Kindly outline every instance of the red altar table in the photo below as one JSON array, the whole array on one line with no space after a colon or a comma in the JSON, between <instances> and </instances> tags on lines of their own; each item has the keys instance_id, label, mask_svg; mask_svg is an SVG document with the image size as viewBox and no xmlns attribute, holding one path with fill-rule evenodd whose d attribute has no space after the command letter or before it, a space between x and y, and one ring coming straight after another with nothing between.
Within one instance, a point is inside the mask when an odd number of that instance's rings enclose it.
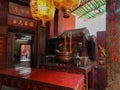
<instances>
[{"instance_id":1,"label":"red altar table","mask_svg":"<svg viewBox=\"0 0 120 90\"><path fill-rule=\"evenodd\" d=\"M52 70L39 69L35 69L22 67L18 67L16 68L4 69L0 70L0 87L1 89L3 84L4 85L15 88L21 90L82 90L82 89L84 86L84 76L81 74L68 73L64 72L60 72Z\"/></svg>"}]
</instances>

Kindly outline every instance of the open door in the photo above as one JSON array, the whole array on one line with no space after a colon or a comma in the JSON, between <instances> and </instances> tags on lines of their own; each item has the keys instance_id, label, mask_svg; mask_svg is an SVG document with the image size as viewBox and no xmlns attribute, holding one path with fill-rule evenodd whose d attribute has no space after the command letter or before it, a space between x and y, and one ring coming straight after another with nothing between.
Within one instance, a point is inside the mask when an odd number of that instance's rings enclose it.
<instances>
[{"instance_id":1,"label":"open door","mask_svg":"<svg viewBox=\"0 0 120 90\"><path fill-rule=\"evenodd\" d=\"M32 54L34 49L33 50L33 46L34 46L32 42L33 42L34 36L32 35L25 34L19 33L15 33L9 32L8 43L9 43L8 48L8 66L11 67L23 66L24 67L30 67L32 66L32 62L34 61L32 61L34 56L33 55L35 54Z\"/></svg>"}]
</instances>

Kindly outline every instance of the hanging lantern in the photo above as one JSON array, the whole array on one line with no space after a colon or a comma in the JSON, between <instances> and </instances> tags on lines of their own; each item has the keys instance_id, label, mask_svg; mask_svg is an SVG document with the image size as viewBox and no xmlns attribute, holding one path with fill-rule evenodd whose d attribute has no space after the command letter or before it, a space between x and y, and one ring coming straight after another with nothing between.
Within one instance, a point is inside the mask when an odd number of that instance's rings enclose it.
<instances>
[{"instance_id":1,"label":"hanging lantern","mask_svg":"<svg viewBox=\"0 0 120 90\"><path fill-rule=\"evenodd\" d=\"M30 0L30 7L32 15L32 17L36 20L41 20L42 21L42 25L45 26L45 22L48 21L52 20L54 16L55 10L55 8L53 0Z\"/></svg>"},{"instance_id":2,"label":"hanging lantern","mask_svg":"<svg viewBox=\"0 0 120 90\"><path fill-rule=\"evenodd\" d=\"M79 3L79 0L54 0L54 3L57 9L61 9L62 10L64 15L63 16L63 17L68 18L71 11L69 11L73 8L74 8L79 5L80 1Z\"/></svg>"}]
</instances>

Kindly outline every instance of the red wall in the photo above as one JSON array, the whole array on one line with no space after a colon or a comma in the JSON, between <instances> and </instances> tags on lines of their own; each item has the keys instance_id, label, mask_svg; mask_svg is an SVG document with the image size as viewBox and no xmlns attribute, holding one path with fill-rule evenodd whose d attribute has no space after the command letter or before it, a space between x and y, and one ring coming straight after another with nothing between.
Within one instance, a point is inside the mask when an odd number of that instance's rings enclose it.
<instances>
[{"instance_id":1,"label":"red wall","mask_svg":"<svg viewBox=\"0 0 120 90\"><path fill-rule=\"evenodd\" d=\"M63 13L60 9L58 12L57 10L54 16L54 21L53 19L50 23L50 37L53 37L59 35L65 31L66 30L75 29L75 15L74 17L71 13L69 18L63 18Z\"/></svg>"},{"instance_id":2,"label":"red wall","mask_svg":"<svg viewBox=\"0 0 120 90\"><path fill-rule=\"evenodd\" d=\"M58 33L60 34L64 32L65 30L74 29L75 29L75 18L71 13L69 18L63 18L63 12L61 11L59 11L59 12L58 16L59 14L58 21L59 21L58 24Z\"/></svg>"},{"instance_id":3,"label":"red wall","mask_svg":"<svg viewBox=\"0 0 120 90\"><path fill-rule=\"evenodd\" d=\"M95 69L96 76L95 77L95 86L97 90L105 90L107 83L107 74L106 67L99 69ZM106 31L98 31L97 34L97 45L101 45L101 47L106 49ZM98 57L100 57L100 53L98 51ZM106 65L105 63L104 67ZM99 60L98 58L97 60Z\"/></svg>"},{"instance_id":4,"label":"red wall","mask_svg":"<svg viewBox=\"0 0 120 90\"><path fill-rule=\"evenodd\" d=\"M98 32L97 33L97 41L98 45L100 45L104 48L106 48L106 45L105 47L106 43L106 39L105 35L106 37L106 32L104 31L100 31Z\"/></svg>"}]
</instances>

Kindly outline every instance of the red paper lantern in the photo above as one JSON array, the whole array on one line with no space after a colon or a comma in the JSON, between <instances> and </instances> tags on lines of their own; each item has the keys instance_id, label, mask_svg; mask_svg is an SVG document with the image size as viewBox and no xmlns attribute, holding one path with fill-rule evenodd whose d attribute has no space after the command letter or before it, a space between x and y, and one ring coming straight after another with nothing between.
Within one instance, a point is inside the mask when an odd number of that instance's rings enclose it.
<instances>
[{"instance_id":1,"label":"red paper lantern","mask_svg":"<svg viewBox=\"0 0 120 90\"><path fill-rule=\"evenodd\" d=\"M78 0L54 0L54 3L57 9L61 9L62 10L64 14L63 17L67 18L68 16L69 18L70 11L73 7L74 8L79 5L80 1Z\"/></svg>"},{"instance_id":2,"label":"red paper lantern","mask_svg":"<svg viewBox=\"0 0 120 90\"><path fill-rule=\"evenodd\" d=\"M42 22L42 25L45 26L45 22L48 21L52 20L54 16L55 10L55 8L53 0L30 0L30 10L31 8L32 17L36 20L42 20L43 24Z\"/></svg>"}]
</instances>

